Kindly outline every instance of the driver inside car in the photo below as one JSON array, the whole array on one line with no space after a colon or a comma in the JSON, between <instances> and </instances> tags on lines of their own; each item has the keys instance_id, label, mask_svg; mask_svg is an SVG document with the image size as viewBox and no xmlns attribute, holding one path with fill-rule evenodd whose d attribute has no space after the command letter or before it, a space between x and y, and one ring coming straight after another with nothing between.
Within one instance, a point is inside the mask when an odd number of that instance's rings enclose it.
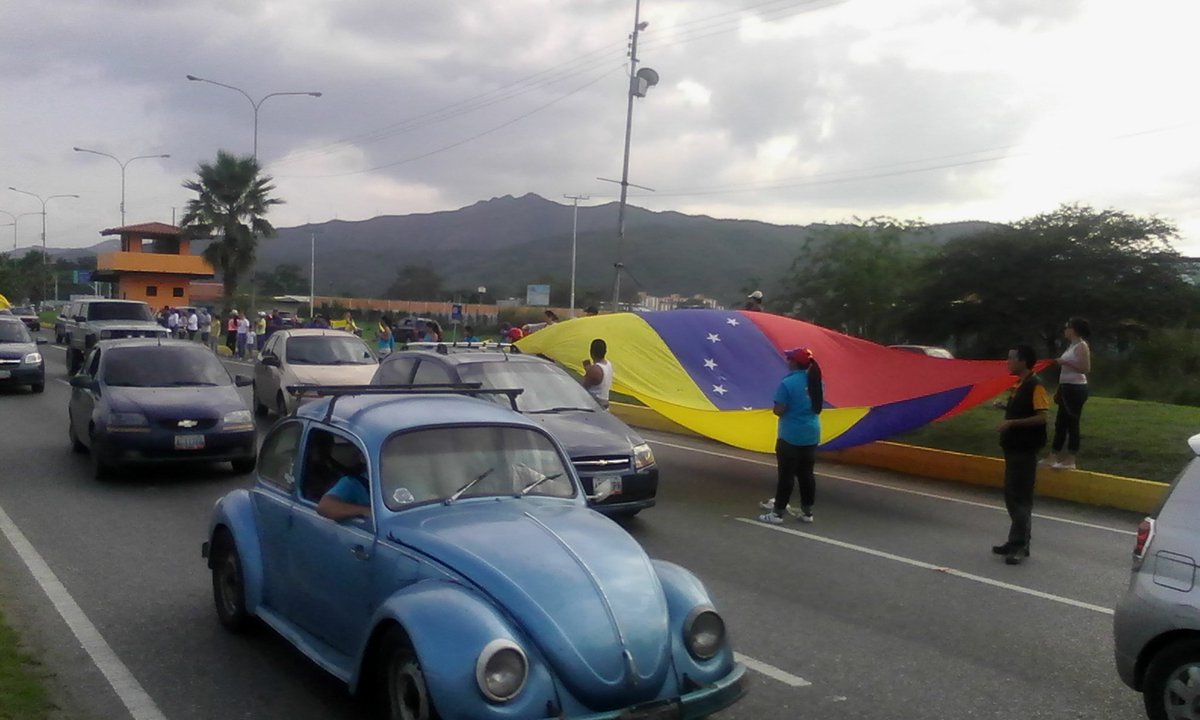
<instances>
[{"instance_id":1,"label":"driver inside car","mask_svg":"<svg viewBox=\"0 0 1200 720\"><path fill-rule=\"evenodd\" d=\"M357 460L331 488L323 494L315 509L322 516L339 522L345 520L358 517L367 519L371 518L370 497L366 475L366 465L359 454Z\"/></svg>"}]
</instances>

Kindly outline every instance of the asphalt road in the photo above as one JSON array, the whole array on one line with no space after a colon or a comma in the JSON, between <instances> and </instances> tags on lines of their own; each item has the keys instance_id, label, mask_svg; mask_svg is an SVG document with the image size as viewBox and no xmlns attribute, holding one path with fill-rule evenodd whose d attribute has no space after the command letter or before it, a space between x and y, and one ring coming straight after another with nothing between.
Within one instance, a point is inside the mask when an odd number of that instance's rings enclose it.
<instances>
[{"instance_id":1,"label":"asphalt road","mask_svg":"<svg viewBox=\"0 0 1200 720\"><path fill-rule=\"evenodd\" d=\"M815 523L756 524L757 503L774 491L772 460L698 440L650 433L663 474L658 506L625 524L651 555L680 563L702 577L726 619L736 648L752 668L751 694L722 718L1140 718L1140 697L1120 684L1113 667L1110 610L1127 582L1136 515L1040 500L1031 559L1019 567L1005 566L988 548L1005 537L1008 522L998 493L845 466L821 465ZM48 381L45 394L0 390L0 507L29 542L164 717L173 720L223 718L362 718L364 709L339 685L266 629L245 638L228 634L215 622L208 572L199 556L210 508L223 493L252 481L221 466L140 471L103 483L92 480L87 457L71 453L66 436L67 385L62 350L47 345ZM0 604L50 669L66 718L119 719L131 716L9 543L0 538Z\"/></svg>"}]
</instances>

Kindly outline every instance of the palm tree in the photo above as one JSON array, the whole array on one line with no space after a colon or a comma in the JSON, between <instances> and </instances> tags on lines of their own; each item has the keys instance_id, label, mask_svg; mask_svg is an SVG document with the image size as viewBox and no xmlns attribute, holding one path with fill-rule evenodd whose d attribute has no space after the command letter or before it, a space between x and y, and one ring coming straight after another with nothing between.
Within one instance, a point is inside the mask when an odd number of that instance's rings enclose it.
<instances>
[{"instance_id":1,"label":"palm tree","mask_svg":"<svg viewBox=\"0 0 1200 720\"><path fill-rule=\"evenodd\" d=\"M257 238L274 236L276 230L264 217L270 207L285 202L269 196L275 189L270 176L261 176L258 162L251 156L239 157L222 150L213 164L201 163L197 169L197 178L182 183L185 188L197 193L197 197L188 201L181 225L193 238L214 238L202 254L222 275L227 309L232 305L241 274L255 265Z\"/></svg>"}]
</instances>

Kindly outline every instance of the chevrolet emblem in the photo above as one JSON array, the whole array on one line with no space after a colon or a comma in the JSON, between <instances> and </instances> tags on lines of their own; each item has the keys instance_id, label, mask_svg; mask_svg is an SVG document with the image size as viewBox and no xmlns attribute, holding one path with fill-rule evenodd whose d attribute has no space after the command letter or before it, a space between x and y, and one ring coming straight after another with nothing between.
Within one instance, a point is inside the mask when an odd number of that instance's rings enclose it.
<instances>
[{"instance_id":1,"label":"chevrolet emblem","mask_svg":"<svg viewBox=\"0 0 1200 720\"><path fill-rule=\"evenodd\" d=\"M199 423L195 420L186 419L178 421L177 425L181 428L192 428L196 427Z\"/></svg>"}]
</instances>

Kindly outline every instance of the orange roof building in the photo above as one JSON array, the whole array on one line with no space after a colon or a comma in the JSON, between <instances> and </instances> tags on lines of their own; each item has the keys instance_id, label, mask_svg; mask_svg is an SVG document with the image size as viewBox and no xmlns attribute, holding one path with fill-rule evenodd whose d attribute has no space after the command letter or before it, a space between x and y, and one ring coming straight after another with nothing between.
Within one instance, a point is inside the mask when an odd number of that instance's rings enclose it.
<instances>
[{"instance_id":1,"label":"orange roof building","mask_svg":"<svg viewBox=\"0 0 1200 720\"><path fill-rule=\"evenodd\" d=\"M101 230L101 236L119 235L120 239L120 251L99 254L93 279L116 283L115 296L124 299L145 301L153 307L191 305L190 284L193 279L214 277L214 269L203 257L190 254L190 241L177 226L156 222L151 222Z\"/></svg>"}]
</instances>

